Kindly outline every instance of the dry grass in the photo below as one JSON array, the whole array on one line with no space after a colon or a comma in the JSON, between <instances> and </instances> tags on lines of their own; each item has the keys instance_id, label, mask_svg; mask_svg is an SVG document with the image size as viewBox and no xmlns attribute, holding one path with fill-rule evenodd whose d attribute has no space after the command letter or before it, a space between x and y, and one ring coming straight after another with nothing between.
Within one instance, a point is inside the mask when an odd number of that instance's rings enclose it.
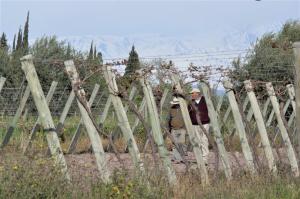
<instances>
[{"instance_id":1,"label":"dry grass","mask_svg":"<svg viewBox=\"0 0 300 199\"><path fill-rule=\"evenodd\" d=\"M58 169L54 166L51 158L39 158L36 156L32 158L22 156L15 152L6 152L6 155L1 154L0 163L0 198L123 198L172 198L176 199L187 198L219 198L223 199L256 198L268 198L295 199L300 197L300 181L283 173L276 177L267 174L254 177L244 174L237 176L229 182L222 176L211 177L210 185L204 187L201 183L199 173L191 172L178 177L178 184L172 187L168 184L165 176L157 173L155 175L149 171L144 177L122 172L115 172L112 177L112 182L108 184L103 184L95 175L92 179L83 177L74 181L70 184L65 181Z\"/></svg>"},{"instance_id":2,"label":"dry grass","mask_svg":"<svg viewBox=\"0 0 300 199\"><path fill-rule=\"evenodd\" d=\"M238 175L230 182L226 181L222 175L217 176L212 174L210 177L211 181L209 186L203 187L200 180L199 173L192 171L182 176L178 176L178 184L173 187L169 186L165 176L151 171L144 176L137 176L123 172L116 172L113 176L112 182L108 185L104 184L98 179L96 174L91 175L92 178L81 177L70 184L65 181L57 168L53 164L53 160L46 157L47 144L43 132L39 133L34 142L29 154L25 157L20 154L20 150L27 139L30 128L34 122L34 119L25 123L21 121L20 126L16 130L12 139L9 145L0 155L0 198L173 198L177 199L184 198L220 198L225 199L246 198L281 198L285 199L290 198L300 198L300 180L292 177L288 175L288 169L282 169L278 177L268 176L268 172L260 171L260 176L252 177L242 173ZM62 145L63 150L66 151L78 124L79 118L70 118L65 127L66 141ZM231 137L227 134L224 134L224 139L225 147L231 151L241 151L240 145L240 141L237 135ZM90 144L87 134L83 130L77 146L77 151L87 151ZM140 152L144 147L146 137L141 129L137 129L135 136ZM119 153L123 153L125 149L125 141L121 138L115 138L114 143ZM103 137L102 142L104 149L110 149L108 139ZM115 128L115 124L109 123L103 127L109 132ZM172 150L172 144L169 138L164 140L168 149ZM5 133L6 126L1 124L0 130ZM255 147L259 142L259 136L257 136L254 141ZM151 151L149 146L147 152Z\"/></svg>"}]
</instances>

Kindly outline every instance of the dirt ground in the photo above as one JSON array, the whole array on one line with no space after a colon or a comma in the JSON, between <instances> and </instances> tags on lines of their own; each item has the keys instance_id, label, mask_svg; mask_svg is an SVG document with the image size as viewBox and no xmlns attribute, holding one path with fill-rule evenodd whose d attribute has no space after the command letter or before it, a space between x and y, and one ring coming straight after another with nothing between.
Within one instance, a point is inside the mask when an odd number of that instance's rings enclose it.
<instances>
[{"instance_id":1,"label":"dirt ground","mask_svg":"<svg viewBox=\"0 0 300 199\"><path fill-rule=\"evenodd\" d=\"M95 160L95 156L90 153L83 154L65 155L70 173L73 178L91 177L93 178L99 174ZM133 171L134 167L129 153L124 153L120 154L120 158L122 159L124 167L120 163L116 157L114 153L106 153L106 157L108 161L108 166L111 171L119 170L123 170L125 166L125 170L130 172ZM246 163L242 153L236 152L229 152L229 159L233 173L236 174L242 171L247 171ZM208 171L212 174L218 172L215 170L221 171L223 170L222 163L219 159L214 152L210 152L208 160ZM284 149L278 149L277 152L274 149L274 153L276 164L285 167L285 169L289 167L288 165L289 163L285 153ZM142 158L146 169L154 169L154 162L151 154L142 154ZM179 175L183 175L186 171L186 166L184 163L176 162L172 162L173 166L178 176ZM195 156L192 152L188 152L187 156L185 158L189 164L189 169L196 169L197 167ZM261 149L259 157L259 162L261 162L261 165L266 166L267 162L264 157L262 149ZM171 159L173 156L171 151L169 155ZM159 158L159 153L155 155ZM161 161L159 161L161 169Z\"/></svg>"}]
</instances>

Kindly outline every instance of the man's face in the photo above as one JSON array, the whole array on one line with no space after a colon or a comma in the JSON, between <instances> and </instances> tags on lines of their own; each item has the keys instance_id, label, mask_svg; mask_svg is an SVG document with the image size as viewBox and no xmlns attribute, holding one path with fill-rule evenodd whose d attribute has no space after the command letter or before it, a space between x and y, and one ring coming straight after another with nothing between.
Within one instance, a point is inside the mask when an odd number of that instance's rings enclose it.
<instances>
[{"instance_id":1,"label":"man's face","mask_svg":"<svg viewBox=\"0 0 300 199\"><path fill-rule=\"evenodd\" d=\"M191 95L192 99L195 100L199 99L201 97L201 93L195 92L194 91Z\"/></svg>"}]
</instances>

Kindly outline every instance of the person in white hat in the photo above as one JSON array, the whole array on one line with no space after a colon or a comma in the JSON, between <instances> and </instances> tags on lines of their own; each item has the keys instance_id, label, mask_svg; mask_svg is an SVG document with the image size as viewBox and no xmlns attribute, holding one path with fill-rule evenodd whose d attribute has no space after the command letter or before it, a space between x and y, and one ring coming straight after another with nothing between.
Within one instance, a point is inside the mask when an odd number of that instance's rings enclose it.
<instances>
[{"instance_id":1,"label":"person in white hat","mask_svg":"<svg viewBox=\"0 0 300 199\"><path fill-rule=\"evenodd\" d=\"M207 165L207 161L209 152L209 146L208 139L206 135L202 130L198 121L198 119L199 119L203 127L205 128L206 132L209 132L209 126L210 120L206 103L204 96L202 95L200 90L196 88L193 88L190 93L191 95L192 101L189 105L188 107L191 120L194 128L197 133L199 134L201 139L200 142L201 147L203 155L203 159Z\"/></svg>"},{"instance_id":2,"label":"person in white hat","mask_svg":"<svg viewBox=\"0 0 300 199\"><path fill-rule=\"evenodd\" d=\"M179 161L183 161L183 160L180 154L184 154L186 152L185 141L186 131L185 126L180 108L179 101L175 96L171 102L170 101L171 106L169 116L169 129L174 140L179 148L180 152L175 148L177 147L173 147L173 150L174 160Z\"/></svg>"}]
</instances>

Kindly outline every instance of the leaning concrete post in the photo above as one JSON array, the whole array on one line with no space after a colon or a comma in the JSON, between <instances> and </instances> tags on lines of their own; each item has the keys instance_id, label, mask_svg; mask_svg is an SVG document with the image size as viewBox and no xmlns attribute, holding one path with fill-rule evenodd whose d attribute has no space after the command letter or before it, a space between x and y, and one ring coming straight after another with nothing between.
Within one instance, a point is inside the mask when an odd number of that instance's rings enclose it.
<instances>
[{"instance_id":1,"label":"leaning concrete post","mask_svg":"<svg viewBox=\"0 0 300 199\"><path fill-rule=\"evenodd\" d=\"M255 94L254 94L252 85L250 81L251 80L248 80L244 81L245 88L252 108L258 129L258 130L260 134L262 146L264 150L266 158L267 158L269 170L273 172L275 174L277 173L277 169L274 158L272 150L268 137L266 127L264 123L264 120L257 101Z\"/></svg>"},{"instance_id":2,"label":"leaning concrete post","mask_svg":"<svg viewBox=\"0 0 300 199\"><path fill-rule=\"evenodd\" d=\"M291 114L289 119L288 122L288 126L289 128L292 124L294 120L295 116L296 109L295 96L295 92L293 84L289 84L286 86L288 91L289 96L289 100L290 99L292 104L293 110L292 114Z\"/></svg>"},{"instance_id":3,"label":"leaning concrete post","mask_svg":"<svg viewBox=\"0 0 300 199\"><path fill-rule=\"evenodd\" d=\"M148 109L148 114L149 116L152 129L152 134L155 142L157 146L159 155L162 159L164 167L167 173L169 183L173 184L177 183L177 179L174 168L173 168L170 160L168 156L168 152L165 146L162 134L159 117L152 89L147 80L142 76L142 72L140 70L139 73L141 75L140 80L141 85L142 85L144 96L146 100L146 104Z\"/></svg>"},{"instance_id":4,"label":"leaning concrete post","mask_svg":"<svg viewBox=\"0 0 300 199\"><path fill-rule=\"evenodd\" d=\"M100 117L100 121L99 123L100 125L103 124L108 114L108 112L112 102L112 101L110 94L107 100L103 111Z\"/></svg>"},{"instance_id":5,"label":"leaning concrete post","mask_svg":"<svg viewBox=\"0 0 300 199\"><path fill-rule=\"evenodd\" d=\"M291 100L292 106L294 111L296 111L296 107L295 96L295 90L293 84L288 84L286 87L288 91L289 99Z\"/></svg>"},{"instance_id":6,"label":"leaning concrete post","mask_svg":"<svg viewBox=\"0 0 300 199\"><path fill-rule=\"evenodd\" d=\"M236 128L239 135L240 141L242 148L243 153L245 157L249 171L253 174L257 173L256 172L252 154L247 138L245 128L241 114L236 100L235 95L233 91L233 86L231 82L227 80L224 80L223 84L227 94L232 111L235 122Z\"/></svg>"},{"instance_id":7,"label":"leaning concrete post","mask_svg":"<svg viewBox=\"0 0 300 199\"><path fill-rule=\"evenodd\" d=\"M205 184L209 184L209 181L207 169L203 158L203 154L201 148L200 149L201 143L201 139L200 135L196 132L192 124L188 109L187 103L186 103L185 99L180 96L178 96L179 103L184 122L193 150L197 163L197 165L200 171L201 177L202 182ZM177 93L183 94L183 91L181 85L180 86L179 76L175 74L170 74L172 75L171 77Z\"/></svg>"},{"instance_id":8,"label":"leaning concrete post","mask_svg":"<svg viewBox=\"0 0 300 199\"><path fill-rule=\"evenodd\" d=\"M145 97L143 98L138 110L141 114L142 112L145 108L146 104L146 100ZM136 115L134 122L132 126L132 132L134 133L136 128L137 128L138 125L140 121L138 117Z\"/></svg>"},{"instance_id":9,"label":"leaning concrete post","mask_svg":"<svg viewBox=\"0 0 300 199\"><path fill-rule=\"evenodd\" d=\"M208 113L211 121L211 125L214 135L215 141L216 141L221 160L222 161L226 177L229 181L232 177L232 172L229 161L227 152L225 148L221 133L220 126L217 118L218 118L217 112L215 111L213 103L211 97L210 89L206 83L202 82L201 85L206 102L208 110Z\"/></svg>"},{"instance_id":10,"label":"leaning concrete post","mask_svg":"<svg viewBox=\"0 0 300 199\"><path fill-rule=\"evenodd\" d=\"M44 129L44 132L46 132L46 136L51 155L54 157L56 163L62 171L66 178L69 180L71 180L67 171L67 165L62 152L59 141L58 137L55 131L55 126L48 106L37 75L35 68L33 64L33 60L32 55L28 55L21 58L22 68L24 72L34 100L36 106L40 117L41 123Z\"/></svg>"},{"instance_id":11,"label":"leaning concrete post","mask_svg":"<svg viewBox=\"0 0 300 199\"><path fill-rule=\"evenodd\" d=\"M280 112L278 100L277 100L274 89L271 82L267 83L266 84L267 91L271 101L277 120L278 124L285 147L287 151L287 155L290 162L292 171L297 178L299 175L299 171L296 156L290 140L288 134L288 133L284 125Z\"/></svg>"},{"instance_id":12,"label":"leaning concrete post","mask_svg":"<svg viewBox=\"0 0 300 199\"><path fill-rule=\"evenodd\" d=\"M270 103L270 98L267 98L267 100L264 105L263 112L262 113L264 118L265 118L267 113L268 107Z\"/></svg>"},{"instance_id":13,"label":"leaning concrete post","mask_svg":"<svg viewBox=\"0 0 300 199\"><path fill-rule=\"evenodd\" d=\"M133 100L135 95L137 91L136 85L135 87L134 84L130 92L129 96L129 100ZM128 112L128 108L129 108L127 103L124 107L125 112L127 113Z\"/></svg>"},{"instance_id":14,"label":"leaning concrete post","mask_svg":"<svg viewBox=\"0 0 300 199\"><path fill-rule=\"evenodd\" d=\"M298 147L298 151L300 151L300 42L296 42L293 44L293 48L295 60L294 62L295 64L295 86L295 104L296 126L297 139Z\"/></svg>"},{"instance_id":15,"label":"leaning concrete post","mask_svg":"<svg viewBox=\"0 0 300 199\"><path fill-rule=\"evenodd\" d=\"M6 80L6 78L2 77L0 77L0 94Z\"/></svg>"},{"instance_id":16,"label":"leaning concrete post","mask_svg":"<svg viewBox=\"0 0 300 199\"><path fill-rule=\"evenodd\" d=\"M31 87L27 86L23 96L20 102L20 104L13 119L9 125L9 126L2 142L1 147L1 148L5 147L8 143L16 127L18 121L24 108L27 101L29 97L30 93L30 88Z\"/></svg>"},{"instance_id":17,"label":"leaning concrete post","mask_svg":"<svg viewBox=\"0 0 300 199\"><path fill-rule=\"evenodd\" d=\"M160 103L160 114L162 114L162 112L164 104L165 101L169 91L170 90L166 88L163 93Z\"/></svg>"},{"instance_id":18,"label":"leaning concrete post","mask_svg":"<svg viewBox=\"0 0 300 199\"><path fill-rule=\"evenodd\" d=\"M133 136L133 135L124 107L120 98L118 95L119 91L117 85L114 72L113 74L112 71L111 66L109 66L103 65L103 69L104 77L108 86L112 103L114 107L115 112L117 116L118 124L122 132L127 145L128 145L129 152L135 165L140 171L144 171L144 167L143 164L137 144Z\"/></svg>"},{"instance_id":19,"label":"leaning concrete post","mask_svg":"<svg viewBox=\"0 0 300 199\"><path fill-rule=\"evenodd\" d=\"M23 154L25 154L27 153L29 148L31 147L32 141L34 138L36 134L36 133L40 127L40 122L41 124L40 117L39 115L30 133L29 138L27 142L24 146L23 150ZM53 81L51 84L51 85L46 97L46 102L48 106L52 98L58 83L59 82Z\"/></svg>"},{"instance_id":20,"label":"leaning concrete post","mask_svg":"<svg viewBox=\"0 0 300 199\"><path fill-rule=\"evenodd\" d=\"M104 108L102 113L100 117L100 123L99 121L100 126L103 124L107 117L109 109L112 103L112 101L110 95L109 95ZM137 90L137 89L134 85L130 93L129 98L129 99L133 99L134 96ZM124 108L125 110L126 113L128 109L128 107L127 103Z\"/></svg>"},{"instance_id":21,"label":"leaning concrete post","mask_svg":"<svg viewBox=\"0 0 300 199\"><path fill-rule=\"evenodd\" d=\"M81 130L83 126L83 119L82 116L78 124L75 132L72 138L71 143L69 146L67 154L68 153L74 153L76 149L77 144L81 133ZM100 87L99 84L95 84L95 85L89 100L88 102L88 106L90 109L96 96Z\"/></svg>"},{"instance_id":22,"label":"leaning concrete post","mask_svg":"<svg viewBox=\"0 0 300 199\"><path fill-rule=\"evenodd\" d=\"M220 99L219 99L217 104L216 111L219 113L223 103L224 99L224 95L222 95Z\"/></svg>"},{"instance_id":23,"label":"leaning concrete post","mask_svg":"<svg viewBox=\"0 0 300 199\"><path fill-rule=\"evenodd\" d=\"M223 118L224 125L226 123L227 119L228 119L231 112L232 111L230 106L229 106L226 111Z\"/></svg>"},{"instance_id":24,"label":"leaning concrete post","mask_svg":"<svg viewBox=\"0 0 300 199\"><path fill-rule=\"evenodd\" d=\"M162 111L162 108L165 102L167 94L168 94L169 90L170 89L165 89L163 95L162 100L161 98L160 105ZM141 113L148 107L144 107L146 106L146 100L144 96L143 98L139 108L139 112ZM134 133L136 128L140 122L139 118L136 115L134 122L132 126L132 132ZM159 112L162 113L162 112L163 111Z\"/></svg>"},{"instance_id":25,"label":"leaning concrete post","mask_svg":"<svg viewBox=\"0 0 300 199\"><path fill-rule=\"evenodd\" d=\"M63 133L61 133L64 126L64 123L70 108L71 108L71 106L75 97L75 95L73 91L74 90L72 90L69 96L62 112L60 117L59 122L56 127L56 129L57 133L61 134Z\"/></svg>"},{"instance_id":26,"label":"leaning concrete post","mask_svg":"<svg viewBox=\"0 0 300 199\"><path fill-rule=\"evenodd\" d=\"M78 106L85 126L89 137L96 160L96 164L97 164L101 179L107 184L110 180L110 172L108 168L107 162L101 139L99 134L98 133L94 123L91 117L90 118L91 112L91 111L88 105L88 103L85 96L85 92L83 88L81 86L81 81L79 77L79 75L72 60L69 60L64 62L65 67L72 85L73 90L75 94Z\"/></svg>"}]
</instances>

